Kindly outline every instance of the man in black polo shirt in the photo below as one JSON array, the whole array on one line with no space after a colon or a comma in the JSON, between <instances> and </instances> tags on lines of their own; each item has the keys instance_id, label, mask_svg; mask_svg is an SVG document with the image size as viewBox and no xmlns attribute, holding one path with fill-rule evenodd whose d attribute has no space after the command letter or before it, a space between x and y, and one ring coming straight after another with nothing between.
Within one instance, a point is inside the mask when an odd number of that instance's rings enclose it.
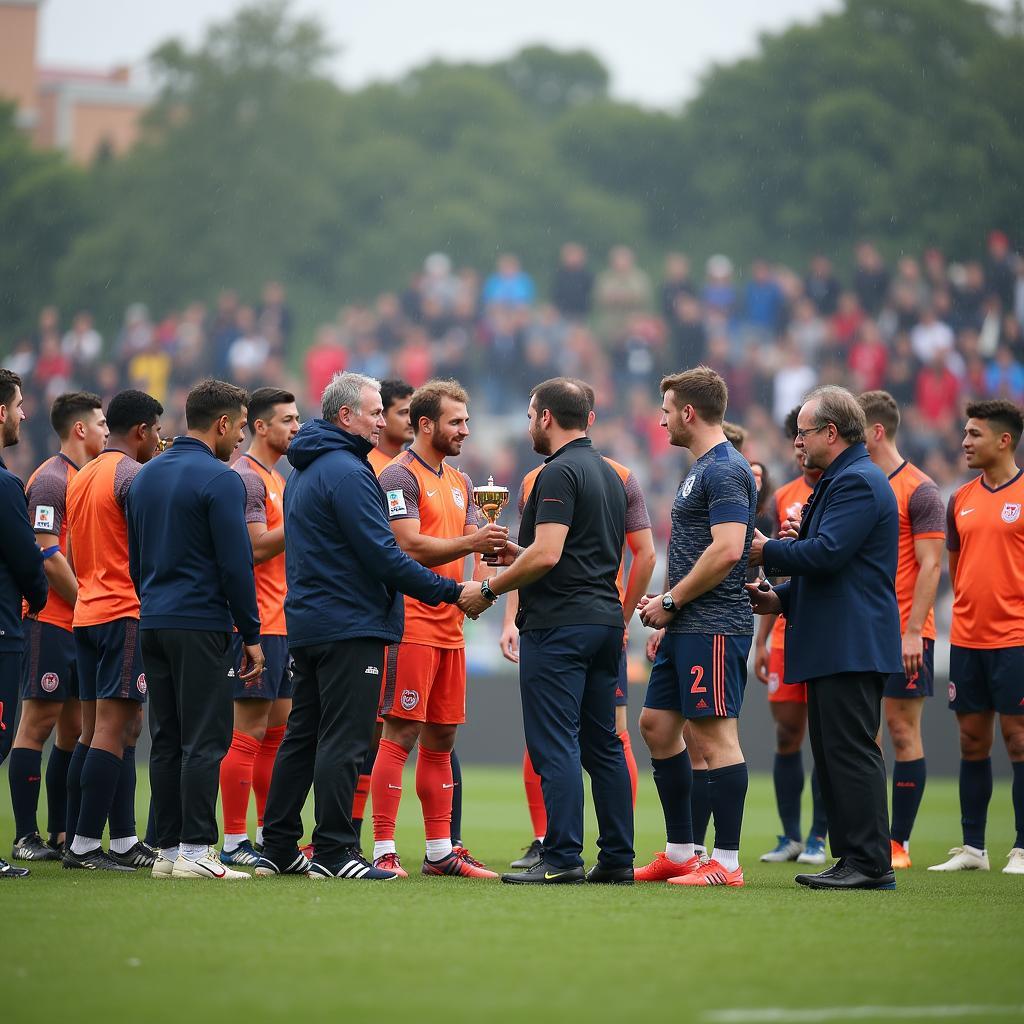
<instances>
[{"instance_id":1,"label":"man in black polo shirt","mask_svg":"<svg viewBox=\"0 0 1024 1024\"><path fill-rule=\"evenodd\" d=\"M622 642L622 612L616 582L625 535L626 497L624 482L593 447L586 433L591 405L583 382L558 377L534 387L529 408L530 433L536 452L548 456L524 509L518 545L508 544L500 561L511 568L484 584L483 595L489 599L513 590L519 590L520 676L526 742L532 762L540 775L548 819L542 861L528 871L502 875L503 882L518 884L556 884L590 882L632 883L633 821L630 782L621 744L615 730L615 696ZM585 877L583 867L583 789L580 765L590 774L600 833L598 863Z\"/></svg>"}]
</instances>

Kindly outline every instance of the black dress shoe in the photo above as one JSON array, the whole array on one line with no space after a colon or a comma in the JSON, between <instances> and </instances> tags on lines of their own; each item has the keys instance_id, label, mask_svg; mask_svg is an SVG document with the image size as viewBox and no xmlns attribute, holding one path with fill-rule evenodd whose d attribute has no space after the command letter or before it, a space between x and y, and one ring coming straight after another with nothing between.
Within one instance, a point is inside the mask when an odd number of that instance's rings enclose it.
<instances>
[{"instance_id":1,"label":"black dress shoe","mask_svg":"<svg viewBox=\"0 0 1024 1024\"><path fill-rule=\"evenodd\" d=\"M851 865L844 865L842 869L829 876L815 876L809 883L810 889L849 890L853 889L868 890L896 890L896 884L895 875L892 868L880 875L870 875L863 872Z\"/></svg>"},{"instance_id":2,"label":"black dress shoe","mask_svg":"<svg viewBox=\"0 0 1024 1024\"><path fill-rule=\"evenodd\" d=\"M634 874L632 866L609 867L602 865L600 861L586 873L586 882L596 884L607 884L630 885L634 884Z\"/></svg>"},{"instance_id":3,"label":"black dress shoe","mask_svg":"<svg viewBox=\"0 0 1024 1024\"><path fill-rule=\"evenodd\" d=\"M507 884L527 885L536 884L542 885L563 884L583 884L586 879L584 868L580 866L569 868L558 868L547 864L542 860L533 868L520 872L502 874L501 881Z\"/></svg>"},{"instance_id":4,"label":"black dress shoe","mask_svg":"<svg viewBox=\"0 0 1024 1024\"><path fill-rule=\"evenodd\" d=\"M844 864L844 859L840 858L835 864L818 873L806 873L798 874L795 878L795 883L805 886L809 886L814 879L821 879L830 877L834 875L842 869Z\"/></svg>"},{"instance_id":5,"label":"black dress shoe","mask_svg":"<svg viewBox=\"0 0 1024 1024\"><path fill-rule=\"evenodd\" d=\"M510 867L518 869L529 869L534 867L542 860L543 854L543 845L541 840L535 839L526 850L523 856L511 862Z\"/></svg>"}]
</instances>

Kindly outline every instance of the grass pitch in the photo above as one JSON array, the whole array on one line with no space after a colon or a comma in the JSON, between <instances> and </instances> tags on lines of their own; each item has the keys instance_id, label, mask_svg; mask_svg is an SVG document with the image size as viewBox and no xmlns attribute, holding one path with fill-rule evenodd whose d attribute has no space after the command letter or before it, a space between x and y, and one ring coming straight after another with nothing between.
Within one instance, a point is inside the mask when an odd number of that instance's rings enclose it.
<instances>
[{"instance_id":1,"label":"grass pitch","mask_svg":"<svg viewBox=\"0 0 1024 1024\"><path fill-rule=\"evenodd\" d=\"M793 885L794 865L761 865L757 856L773 845L777 826L770 778L754 776L748 798L742 856L747 883L744 889L683 890L663 885L525 890L489 883L413 877L379 885L286 878L225 884L154 881L146 875L98 876L42 864L24 881L0 883L0 1021L18 1023L58 1015L77 1024L124 1019L159 1022L331 1021L499 1022L562 1021L691 1021L711 1024L835 1020L1000 1020L1024 1018L1024 974L1019 963L1024 927L1024 877L1000 874L1012 836L1009 786L997 785L990 814L991 874L939 875L926 872L960 836L955 782L930 779L912 845L915 867L899 874L897 893L815 893ZM530 837L518 770L465 767L465 839L476 856L500 871ZM660 810L650 778L642 778L637 818L638 863L662 845ZM408 786L397 837L407 867L417 871L422 851L422 828L412 785ZM0 815L4 846L14 831L10 816Z\"/></svg>"}]
</instances>

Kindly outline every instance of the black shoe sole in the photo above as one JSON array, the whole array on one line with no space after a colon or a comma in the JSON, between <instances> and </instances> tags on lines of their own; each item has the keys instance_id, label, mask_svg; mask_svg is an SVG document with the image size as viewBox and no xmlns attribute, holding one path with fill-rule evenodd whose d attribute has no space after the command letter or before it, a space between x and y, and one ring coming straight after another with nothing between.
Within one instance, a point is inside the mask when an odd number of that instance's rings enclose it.
<instances>
[{"instance_id":1,"label":"black shoe sole","mask_svg":"<svg viewBox=\"0 0 1024 1024\"><path fill-rule=\"evenodd\" d=\"M518 885L539 885L543 886L558 885L582 885L586 883L585 877L542 879L525 879L504 873L501 877L501 882L505 884Z\"/></svg>"},{"instance_id":2,"label":"black shoe sole","mask_svg":"<svg viewBox=\"0 0 1024 1024\"><path fill-rule=\"evenodd\" d=\"M895 880L882 882L873 880L852 885L837 884L828 880L825 880L816 884L812 882L808 887L816 891L895 891L897 887Z\"/></svg>"}]
</instances>

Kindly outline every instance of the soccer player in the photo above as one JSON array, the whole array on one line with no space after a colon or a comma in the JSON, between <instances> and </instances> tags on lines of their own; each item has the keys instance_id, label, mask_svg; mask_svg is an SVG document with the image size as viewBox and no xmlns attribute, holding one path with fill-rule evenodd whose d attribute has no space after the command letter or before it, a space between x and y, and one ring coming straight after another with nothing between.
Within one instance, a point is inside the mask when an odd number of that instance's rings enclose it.
<instances>
[{"instance_id":1,"label":"soccer player","mask_svg":"<svg viewBox=\"0 0 1024 1024\"><path fill-rule=\"evenodd\" d=\"M868 391L858 398L867 420L866 445L871 460L887 474L897 500L899 512L899 558L896 579L896 591L901 617L903 672L891 674L885 681L883 711L895 754L892 785L891 844L893 868L910 868L909 841L926 784L926 765L921 730L924 699L933 695L935 629L934 608L941 572L942 551L945 538L945 510L936 485L925 473L903 458L896 446L896 435L900 422L899 405L886 391Z\"/></svg>"},{"instance_id":2,"label":"soccer player","mask_svg":"<svg viewBox=\"0 0 1024 1024\"><path fill-rule=\"evenodd\" d=\"M374 866L404 875L395 846L395 824L402 791L402 774L407 758L418 741L416 788L422 805L427 843L422 873L473 878L497 878L460 847L453 846L451 834L452 776L450 754L458 725L465 721L466 677L462 613L454 605L437 609L407 598L403 640L387 654L395 663L381 705L384 728L371 778L374 833ZM431 381L415 391L410 407L415 438L411 447L382 472L378 481L386 496L390 522L399 546L413 558L443 576L460 581L466 556L494 552L505 544L508 530L490 523L478 528L470 478L444 461L459 456L469 432L468 395L456 381Z\"/></svg>"},{"instance_id":3,"label":"soccer player","mask_svg":"<svg viewBox=\"0 0 1024 1024\"><path fill-rule=\"evenodd\" d=\"M1012 796L1017 834L1003 873L1024 875L1024 587L1020 586L1024 567L1024 471L1016 465L1015 452L1024 430L1024 418L1019 408L1004 399L968 403L963 447L968 467L981 474L955 491L948 505L946 538L954 593L950 659L949 707L957 714L961 746L960 793L963 845L950 850L950 860L928 868L935 871L990 870L985 838L987 812L992 792L991 751L996 714L1013 769Z\"/></svg>"},{"instance_id":4,"label":"soccer player","mask_svg":"<svg viewBox=\"0 0 1024 1024\"><path fill-rule=\"evenodd\" d=\"M42 555L50 589L48 602L37 618L26 619L22 687L22 713L10 758L9 775L16 836L11 858L21 861L60 859L65 834L70 785L72 806L77 809L76 792L85 750L76 746L83 728L72 621L78 587L67 557L66 499L69 483L76 473L102 451L108 432L99 396L78 391L57 396L51 409L50 422L60 441L60 452L45 461L29 478L27 489L30 517ZM46 770L49 843L39 836L36 819L40 789L42 748L56 728L56 737Z\"/></svg>"},{"instance_id":5,"label":"soccer player","mask_svg":"<svg viewBox=\"0 0 1024 1024\"><path fill-rule=\"evenodd\" d=\"M662 421L672 444L688 448L696 459L674 500L668 557L670 590L660 597L642 599L639 608L644 625L665 630L651 675L639 726L652 755L654 777L665 816L667 836L666 850L634 873L637 881L667 880L684 886L744 885L738 850L748 774L738 737L737 720L742 701L754 621L744 587L757 503L756 485L748 463L726 439L722 426L728 396L724 379L704 366L662 379ZM715 844L711 857L705 861L695 854L690 802L692 767L683 736L683 722L689 722L708 767L709 792L715 826Z\"/></svg>"},{"instance_id":6,"label":"soccer player","mask_svg":"<svg viewBox=\"0 0 1024 1024\"><path fill-rule=\"evenodd\" d=\"M242 658L241 637L236 633L232 636L235 648L234 683L234 726L231 745L220 767L220 784L224 823L224 838L220 862L254 868L260 856L248 838L247 819L250 790L255 793L257 816L256 844L262 848L263 817L274 762L284 734L291 707L292 688L284 609L286 592L283 505L285 481L275 468L300 427L300 417L293 393L266 386L252 392L247 409L247 422L252 440L249 449L233 464L245 487L245 515L252 547L265 669L256 679L242 680L239 675Z\"/></svg>"},{"instance_id":7,"label":"soccer player","mask_svg":"<svg viewBox=\"0 0 1024 1024\"><path fill-rule=\"evenodd\" d=\"M48 585L42 553L36 543L27 513L25 492L20 480L7 469L0 454L0 520L4 524L0 534L0 766L5 761L13 738L19 691L24 640L23 599L27 602L30 616L38 613L47 603ZM8 369L0 368L0 450L18 444L21 422L25 417L20 377ZM0 857L0 880L27 877L30 870L10 865Z\"/></svg>"},{"instance_id":8,"label":"soccer player","mask_svg":"<svg viewBox=\"0 0 1024 1024\"><path fill-rule=\"evenodd\" d=\"M807 727L807 692L805 683L783 684L786 622L784 615L760 617L755 648L755 675L767 687L769 706L776 728L776 751L772 770L778 811L783 831L775 848L760 857L762 862L785 862L794 860L809 864L824 864L826 859L825 844L827 821L815 768L811 777L813 808L811 828L805 843L802 839L800 819L804 777L802 746ZM771 537L779 537L790 522L799 520L802 510L822 472L804 466L802 452L794 447L796 465L800 475L776 491L770 503ZM785 429L790 441L796 441L799 406L787 415Z\"/></svg>"},{"instance_id":9,"label":"soccer player","mask_svg":"<svg viewBox=\"0 0 1024 1024\"><path fill-rule=\"evenodd\" d=\"M70 481L67 496L67 529L78 588L73 620L84 722L79 748L85 749L77 814L68 824L68 845L62 862L67 869L128 870L153 866L156 856L136 835L135 806L136 776L135 749L148 689L143 669L139 633L139 601L129 573L125 502L129 487L142 466L155 455L160 436L161 403L149 395L134 389L113 396L106 411L109 436L106 449ZM100 840L108 817L110 822L110 853L102 850Z\"/></svg>"}]
</instances>

